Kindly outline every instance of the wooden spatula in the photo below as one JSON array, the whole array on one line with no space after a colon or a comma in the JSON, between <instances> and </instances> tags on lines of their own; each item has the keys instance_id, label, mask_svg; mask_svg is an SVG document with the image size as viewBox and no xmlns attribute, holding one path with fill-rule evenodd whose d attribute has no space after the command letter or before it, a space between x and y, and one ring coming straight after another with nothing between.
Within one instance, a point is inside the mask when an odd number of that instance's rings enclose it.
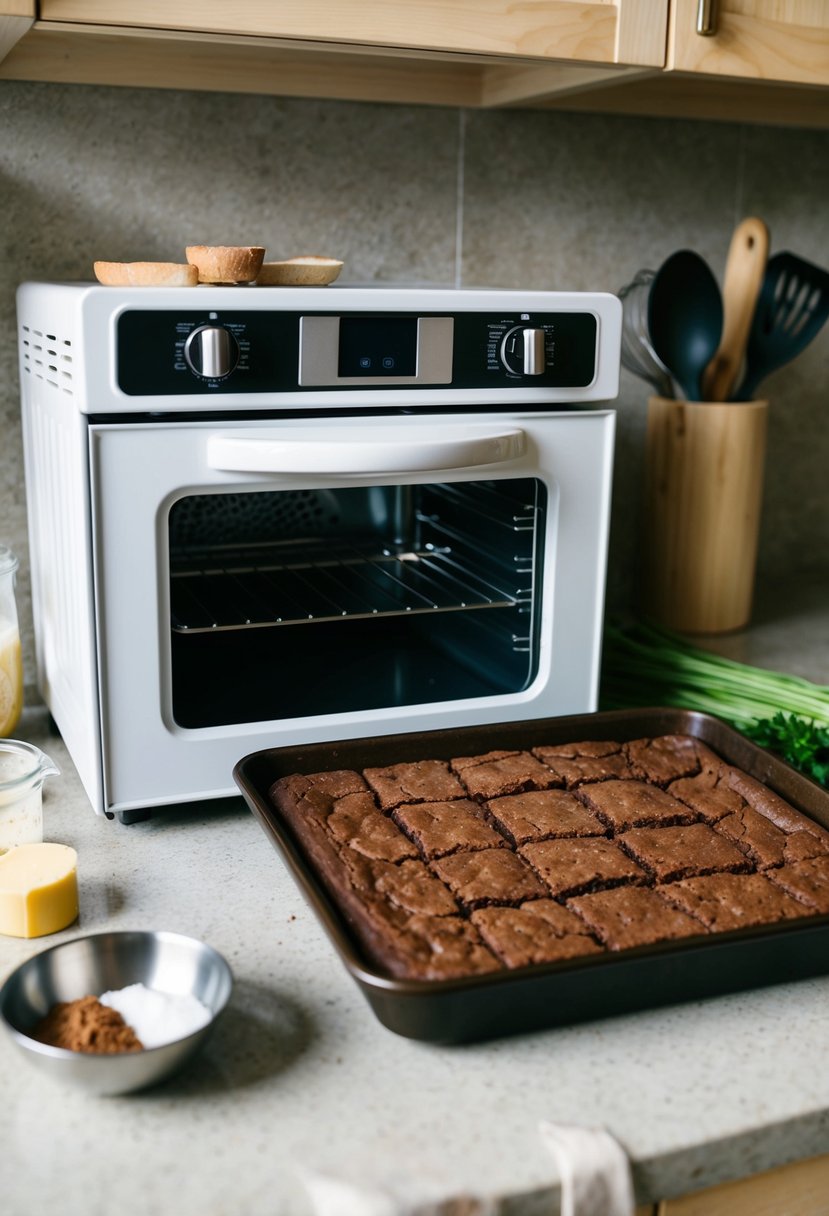
<instances>
[{"instance_id":1,"label":"wooden spatula","mask_svg":"<svg viewBox=\"0 0 829 1216\"><path fill-rule=\"evenodd\" d=\"M722 335L719 347L704 372L702 382L704 401L728 401L740 374L750 329L768 258L769 232L764 222L757 217L748 217L738 224L733 234L726 263L723 287L724 318Z\"/></svg>"}]
</instances>

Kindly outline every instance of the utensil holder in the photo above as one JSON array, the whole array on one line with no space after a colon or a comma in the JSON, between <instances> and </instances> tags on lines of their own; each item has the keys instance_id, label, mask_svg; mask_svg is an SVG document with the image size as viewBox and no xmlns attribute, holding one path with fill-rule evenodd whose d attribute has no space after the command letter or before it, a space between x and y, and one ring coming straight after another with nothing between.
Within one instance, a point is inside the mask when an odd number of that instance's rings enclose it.
<instances>
[{"instance_id":1,"label":"utensil holder","mask_svg":"<svg viewBox=\"0 0 829 1216\"><path fill-rule=\"evenodd\" d=\"M687 633L717 633L738 630L749 622L752 606L762 500L768 409L767 401L713 403L678 401L654 396L648 400L645 491L643 609L645 615L668 628Z\"/></svg>"}]
</instances>

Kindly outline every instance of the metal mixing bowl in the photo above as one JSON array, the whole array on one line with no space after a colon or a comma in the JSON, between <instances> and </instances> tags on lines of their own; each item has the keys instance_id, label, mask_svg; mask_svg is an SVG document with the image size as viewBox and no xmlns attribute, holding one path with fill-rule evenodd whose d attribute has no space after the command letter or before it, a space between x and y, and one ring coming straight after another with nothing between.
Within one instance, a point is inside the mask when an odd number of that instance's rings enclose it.
<instances>
[{"instance_id":1,"label":"metal mixing bowl","mask_svg":"<svg viewBox=\"0 0 829 1216\"><path fill-rule=\"evenodd\" d=\"M200 1049L229 999L233 985L231 970L222 956L211 947L195 939L164 931L128 931L102 933L63 942L38 954L17 967L0 990L0 1018L16 1044L31 1062L52 1076L99 1095L122 1094L144 1088L172 1075ZM191 994L211 1011L211 1021L190 1035L165 1045L130 1053L104 1054L83 1053L45 1045L30 1037L30 1032L55 1004L126 987L133 983L175 994Z\"/></svg>"}]
</instances>

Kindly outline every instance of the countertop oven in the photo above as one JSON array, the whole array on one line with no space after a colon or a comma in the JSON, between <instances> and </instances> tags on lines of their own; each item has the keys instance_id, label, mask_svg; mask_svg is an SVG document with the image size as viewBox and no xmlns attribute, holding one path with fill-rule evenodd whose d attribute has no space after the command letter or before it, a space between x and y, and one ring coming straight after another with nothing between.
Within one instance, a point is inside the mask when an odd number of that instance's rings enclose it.
<instances>
[{"instance_id":1,"label":"countertop oven","mask_svg":"<svg viewBox=\"0 0 829 1216\"><path fill-rule=\"evenodd\" d=\"M615 415L598 406L618 393L620 304L606 294L364 288L284 289L275 288L117 289L86 285L24 284L18 292L23 420L38 683L96 810L126 820L157 806L233 794L233 764L254 749L585 712L596 708Z\"/></svg>"}]
</instances>

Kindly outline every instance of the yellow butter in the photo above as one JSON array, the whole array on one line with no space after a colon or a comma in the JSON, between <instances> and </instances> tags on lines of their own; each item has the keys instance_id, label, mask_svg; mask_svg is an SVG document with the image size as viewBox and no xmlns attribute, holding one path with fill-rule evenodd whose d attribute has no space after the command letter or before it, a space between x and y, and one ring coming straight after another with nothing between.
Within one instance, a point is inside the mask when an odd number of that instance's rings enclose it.
<instances>
[{"instance_id":1,"label":"yellow butter","mask_svg":"<svg viewBox=\"0 0 829 1216\"><path fill-rule=\"evenodd\" d=\"M29 938L55 933L72 923L78 915L77 855L73 848L60 844L44 842L21 844L0 856L0 934Z\"/></svg>"}]
</instances>

